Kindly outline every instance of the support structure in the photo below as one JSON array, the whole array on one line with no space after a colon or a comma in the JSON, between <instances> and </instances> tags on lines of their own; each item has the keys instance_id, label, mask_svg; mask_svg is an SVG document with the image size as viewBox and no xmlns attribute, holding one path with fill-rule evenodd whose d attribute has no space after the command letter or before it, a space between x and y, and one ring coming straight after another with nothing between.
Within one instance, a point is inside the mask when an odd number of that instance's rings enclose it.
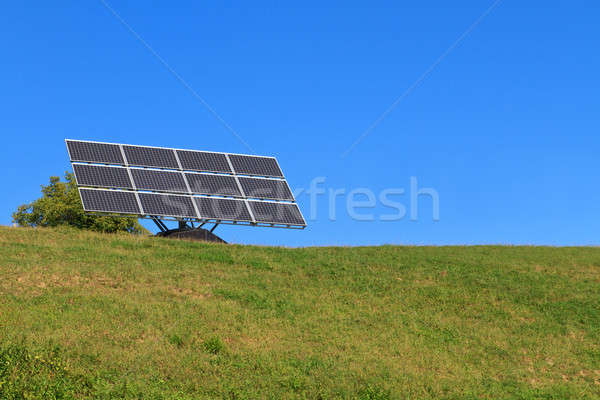
<instances>
[{"instance_id":1,"label":"support structure","mask_svg":"<svg viewBox=\"0 0 600 400\"><path fill-rule=\"evenodd\" d=\"M152 219L159 229L161 231L155 236L174 238L185 238L194 240L226 243L225 241L213 233L213 232L219 224L218 222L209 230L201 228L204 226L205 222L194 228L193 222L188 222L184 220L178 220L178 228L174 229L169 229L162 220L157 217L152 217Z\"/></svg>"},{"instance_id":2,"label":"support structure","mask_svg":"<svg viewBox=\"0 0 600 400\"><path fill-rule=\"evenodd\" d=\"M161 232L166 232L169 230L162 220L158 219L160 218L152 217L153 222L155 223Z\"/></svg>"}]
</instances>

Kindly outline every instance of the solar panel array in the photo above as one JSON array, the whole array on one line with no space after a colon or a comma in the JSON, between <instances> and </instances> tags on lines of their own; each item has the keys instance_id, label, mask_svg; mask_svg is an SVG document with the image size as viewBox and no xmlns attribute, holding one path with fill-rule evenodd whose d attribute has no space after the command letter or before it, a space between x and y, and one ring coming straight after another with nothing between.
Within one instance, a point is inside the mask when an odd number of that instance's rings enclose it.
<instances>
[{"instance_id":1,"label":"solar panel array","mask_svg":"<svg viewBox=\"0 0 600 400\"><path fill-rule=\"evenodd\" d=\"M114 214L139 215L143 217L186 219L204 221L243 223L266 226L305 227L306 223L298 207L276 159L268 157L118 144L73 140L66 139L67 147L85 211Z\"/></svg>"}]
</instances>

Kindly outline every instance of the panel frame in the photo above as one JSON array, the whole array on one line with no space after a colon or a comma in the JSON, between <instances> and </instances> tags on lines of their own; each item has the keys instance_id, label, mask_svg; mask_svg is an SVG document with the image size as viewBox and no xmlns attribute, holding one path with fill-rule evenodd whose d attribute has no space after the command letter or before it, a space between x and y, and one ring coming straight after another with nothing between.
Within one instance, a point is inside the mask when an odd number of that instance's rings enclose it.
<instances>
[{"instance_id":1,"label":"panel frame","mask_svg":"<svg viewBox=\"0 0 600 400\"><path fill-rule=\"evenodd\" d=\"M164 214L145 213L144 215L150 217L150 218L155 217L168 218L172 218L175 220L199 220L199 215L197 212L195 207L193 207L195 212L195 216L176 216ZM162 196L176 196L190 198L192 204L195 202L191 198L192 196L187 195L183 194L173 193L146 192L145 192L141 193L144 194Z\"/></svg>"},{"instance_id":2,"label":"panel frame","mask_svg":"<svg viewBox=\"0 0 600 400\"><path fill-rule=\"evenodd\" d=\"M128 216L126 217L133 216L138 216L142 214L124 212L116 211L111 211L109 212L101 210L86 210L85 205L83 202L83 198L81 195L81 190L99 191L110 192L117 192L130 193L135 194L135 192L128 190L107 189L103 188L83 187L78 187L78 193L79 193L83 208L85 212L91 212L100 214L105 215L109 215ZM143 210L138 203L139 211L143 212Z\"/></svg>"},{"instance_id":3,"label":"panel frame","mask_svg":"<svg viewBox=\"0 0 600 400\"><path fill-rule=\"evenodd\" d=\"M237 181L237 176L228 174L222 174L209 172L187 171L182 171L184 177L186 174L193 175L205 175L226 177L235 179L236 184L240 193L240 195L219 194L201 193L193 191L190 185L190 190L189 194L195 196L206 196L225 197L229 197L234 198L241 199L245 198L243 190L240 187Z\"/></svg>"},{"instance_id":4,"label":"panel frame","mask_svg":"<svg viewBox=\"0 0 600 400\"><path fill-rule=\"evenodd\" d=\"M183 170L181 162L179 158L178 151L174 150L175 157L177 161L179 167L189 194L191 195L192 193L188 180L186 176L186 172ZM192 204L194 208L196 215L199 216L200 214L195 201L194 202L192 198Z\"/></svg>"},{"instance_id":5,"label":"panel frame","mask_svg":"<svg viewBox=\"0 0 600 400\"><path fill-rule=\"evenodd\" d=\"M144 214L123 214L98 211L89 211L97 215L119 217L132 216L141 219L146 219L151 220L157 218L166 221L172 221L176 222L180 221L189 222L193 222L202 224L207 223L211 223L227 225L233 225L253 227L266 227L273 228L294 229L301 230L307 227L303 225L291 225L271 223L255 222L257 223L242 221L210 219L205 218L201 219L197 218L161 216L154 216L146 213Z\"/></svg>"},{"instance_id":6,"label":"panel frame","mask_svg":"<svg viewBox=\"0 0 600 400\"><path fill-rule=\"evenodd\" d=\"M228 155L249 157L262 158L269 158L274 160L277 167L281 173L281 176L268 175L260 174L253 174L249 173L237 172L233 165L231 161L228 156L228 160L230 163L230 167L232 170L234 175L239 176L257 177L261 177L279 179L286 179L282 169L276 157L270 156L262 156L245 154L229 153L224 153Z\"/></svg>"},{"instance_id":7,"label":"panel frame","mask_svg":"<svg viewBox=\"0 0 600 400\"><path fill-rule=\"evenodd\" d=\"M174 152L179 160L178 152L191 152L208 153L213 154L224 155L228 163L229 167L229 171L205 170L183 168L183 165L180 161L179 165L183 171L189 171L201 173L210 173L231 175L235 175L235 172L231 164L228 159L228 154L231 153L209 151L203 150L199 150L183 149L173 148ZM261 156L256 156L259 157Z\"/></svg>"},{"instance_id":8,"label":"panel frame","mask_svg":"<svg viewBox=\"0 0 600 400\"><path fill-rule=\"evenodd\" d=\"M144 148L158 150L166 150L172 152L176 162L178 161L176 149L167 147L148 146L125 144L120 144L121 148L123 152L124 157L126 158L125 147L138 148ZM149 165L142 164L132 163L128 161L128 165L131 167L150 168L154 169L173 170L178 170L182 166L178 163L178 167L165 166Z\"/></svg>"},{"instance_id":9,"label":"panel frame","mask_svg":"<svg viewBox=\"0 0 600 400\"><path fill-rule=\"evenodd\" d=\"M119 147L123 158L125 163L125 168L127 168L127 171L134 190L135 191L135 195L138 205L139 208L142 213L144 212L144 209L140 200L137 188L130 169L127 157L126 157L124 149L122 144L120 144Z\"/></svg>"},{"instance_id":10,"label":"panel frame","mask_svg":"<svg viewBox=\"0 0 600 400\"><path fill-rule=\"evenodd\" d=\"M72 139L65 138L65 144L69 157L70 162L73 163L77 162L78 163L87 164L110 165L120 166L124 166L127 164L123 163L105 162L97 161L81 160L73 159L73 155L71 153L68 143L70 142L89 143L98 144L115 145L120 147L121 145L117 143L104 142L84 140ZM126 162L123 154L121 153L124 162Z\"/></svg>"},{"instance_id":11,"label":"panel frame","mask_svg":"<svg viewBox=\"0 0 600 400\"><path fill-rule=\"evenodd\" d=\"M251 223L256 223L254 216L246 200L246 199L222 197L198 195L191 196L193 201L195 205L194 198L204 198L214 200L220 200L218 199L226 200L242 202L248 211L251 218L251 220L232 219L224 218L226 219L211 218L207 218L203 217L198 208L198 215L201 221L202 220L228 221L236 223L244 223L242 222Z\"/></svg>"},{"instance_id":12,"label":"panel frame","mask_svg":"<svg viewBox=\"0 0 600 400\"><path fill-rule=\"evenodd\" d=\"M135 190L135 182L133 182L131 175L128 174L131 186L131 188L126 188L114 186L90 185L84 184L80 184L77 175L75 168L76 165L98 167L115 168L124 169L129 172L128 168L124 165L108 164L93 164L82 162L76 161L78 162L72 162L73 172L78 187L89 188L100 188L104 189L125 190Z\"/></svg>"},{"instance_id":13,"label":"panel frame","mask_svg":"<svg viewBox=\"0 0 600 400\"><path fill-rule=\"evenodd\" d=\"M159 189L153 189L143 188L137 187L133 176L133 171L139 170L144 171L151 171L171 173L183 175L184 184L188 183L185 179L185 172L172 169L145 168L135 166L137 167L127 167L132 176L132 181L134 185L136 185L136 190L143 193L146 192L169 194L178 195L190 195L189 188L190 187L186 187L184 191L165 190Z\"/></svg>"},{"instance_id":14,"label":"panel frame","mask_svg":"<svg viewBox=\"0 0 600 400\"><path fill-rule=\"evenodd\" d=\"M204 150L185 149L169 147L152 146L144 145L140 145L121 143L107 142L95 141L91 140L71 139L65 139L65 142L69 141L101 144L105 144L123 146L129 146L150 148L159 149L163 149L179 151L196 151L201 152L218 154L235 155L252 157L263 158L271 158L277 161L276 157L272 156L268 156L247 154L237 153L223 152ZM235 173L231 173L228 175L232 175ZM161 168L160 166L155 168ZM171 169L170 167L165 169ZM282 179L286 177L280 177Z\"/></svg>"},{"instance_id":15,"label":"panel frame","mask_svg":"<svg viewBox=\"0 0 600 400\"><path fill-rule=\"evenodd\" d=\"M281 179L269 177L253 176L247 176L235 176L238 178L238 182L242 179L246 178L247 179L254 179L276 181L283 182L287 187L290 193L291 198L284 198L262 197L251 196L248 194L246 194L242 187L240 182L240 186L241 190L244 194L246 199L251 200L255 200L255 199L268 201L275 202L281 201L282 202L296 202L293 192L286 179Z\"/></svg>"},{"instance_id":16,"label":"panel frame","mask_svg":"<svg viewBox=\"0 0 600 400\"><path fill-rule=\"evenodd\" d=\"M269 224L274 225L280 225L293 226L305 228L307 226L305 218L300 209L300 208L296 202L280 202L276 201L256 200L246 200L248 204L252 202L255 203L264 203L280 205L287 205L294 206L298 209L299 213L303 220L303 224L288 223L280 222L275 222L257 221L257 223Z\"/></svg>"},{"instance_id":17,"label":"panel frame","mask_svg":"<svg viewBox=\"0 0 600 400\"><path fill-rule=\"evenodd\" d=\"M232 172L234 173L235 179L236 182L239 190L243 197L246 201L245 202L246 207L252 219L252 222L256 224L257 222L253 212L247 201L247 197L239 181L239 179L237 175L235 175L235 170L228 154L226 154L226 159Z\"/></svg>"}]
</instances>

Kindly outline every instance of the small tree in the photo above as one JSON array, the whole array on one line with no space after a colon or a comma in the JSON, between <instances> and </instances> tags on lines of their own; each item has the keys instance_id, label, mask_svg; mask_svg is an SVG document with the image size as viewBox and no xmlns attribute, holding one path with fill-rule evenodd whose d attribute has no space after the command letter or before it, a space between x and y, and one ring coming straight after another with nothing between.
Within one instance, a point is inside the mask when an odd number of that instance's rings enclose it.
<instances>
[{"instance_id":1,"label":"small tree","mask_svg":"<svg viewBox=\"0 0 600 400\"><path fill-rule=\"evenodd\" d=\"M43 196L31 203L19 206L16 212L12 214L13 220L20 226L35 226L49 227L65 225L102 232L115 232L122 231L139 234L149 232L141 226L136 217L116 217L88 214L84 212L73 173L65 172L65 182L61 182L59 177L54 176L50 177L50 185L42 185Z\"/></svg>"}]
</instances>

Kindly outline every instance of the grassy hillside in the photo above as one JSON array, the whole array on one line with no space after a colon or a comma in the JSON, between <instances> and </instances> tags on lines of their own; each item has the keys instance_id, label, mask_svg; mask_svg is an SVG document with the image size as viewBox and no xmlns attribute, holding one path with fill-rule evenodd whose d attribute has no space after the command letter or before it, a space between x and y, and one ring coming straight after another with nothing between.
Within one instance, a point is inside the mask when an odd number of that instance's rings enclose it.
<instances>
[{"instance_id":1,"label":"grassy hillside","mask_svg":"<svg viewBox=\"0 0 600 400\"><path fill-rule=\"evenodd\" d=\"M0 228L0 398L52 398L262 398L357 398L361 399L430 398L600 398L600 248L484 247L413 247L311 248L297 249L209 244L121 235L104 235L73 230Z\"/></svg>"}]
</instances>

